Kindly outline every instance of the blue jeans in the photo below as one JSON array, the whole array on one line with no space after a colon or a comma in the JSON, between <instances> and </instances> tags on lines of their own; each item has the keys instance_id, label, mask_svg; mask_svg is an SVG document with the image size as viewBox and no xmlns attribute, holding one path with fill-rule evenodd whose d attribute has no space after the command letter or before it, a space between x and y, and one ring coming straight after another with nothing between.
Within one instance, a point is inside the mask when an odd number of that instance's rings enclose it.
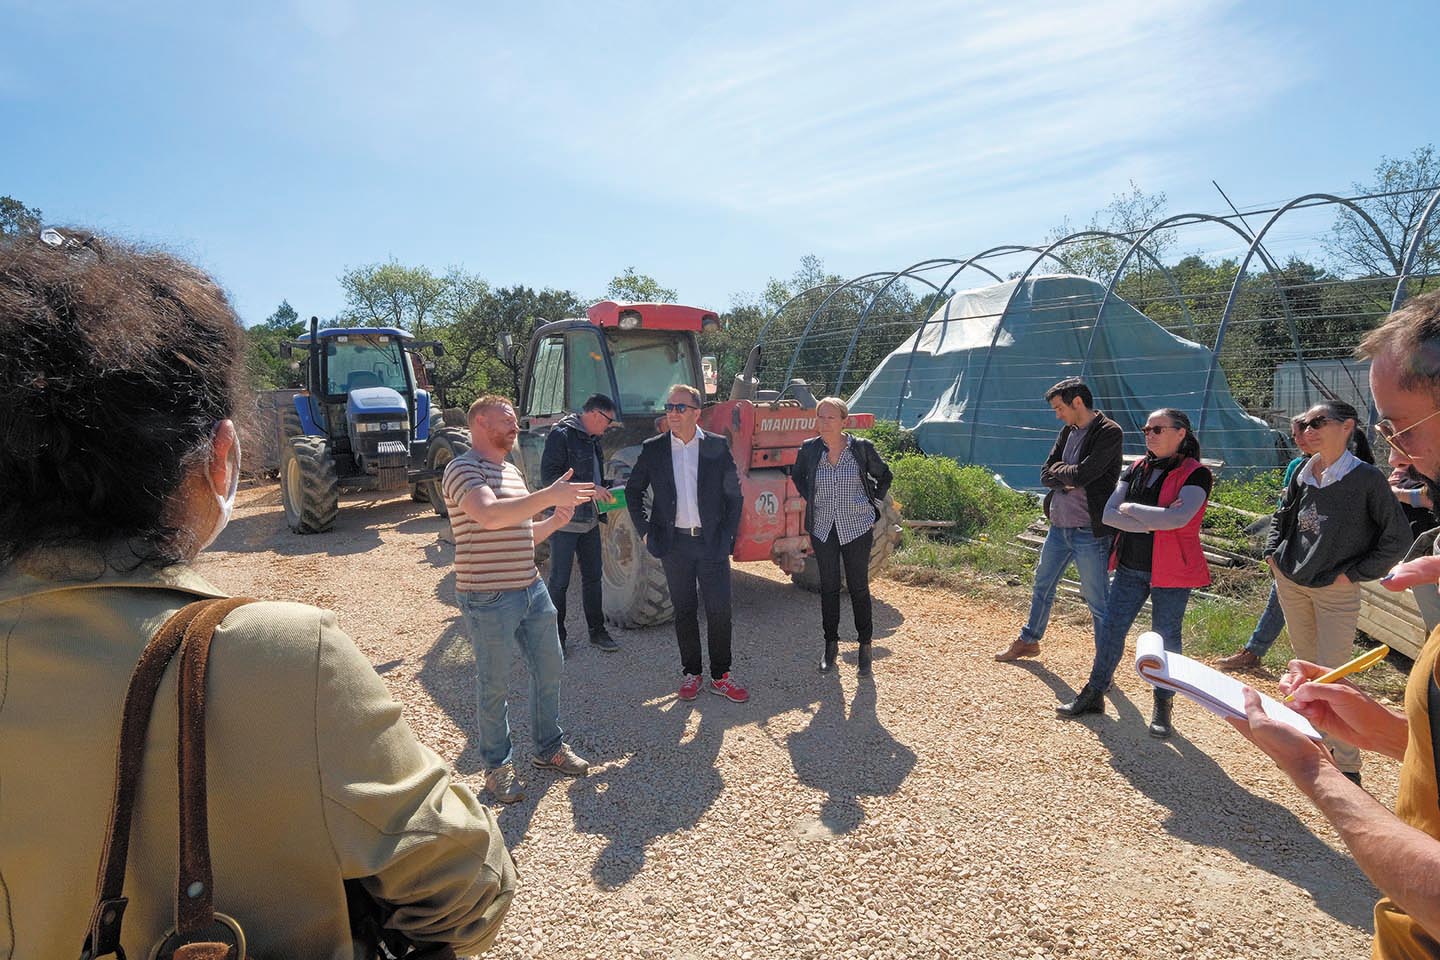
<instances>
[{"instance_id":1,"label":"blue jeans","mask_svg":"<svg viewBox=\"0 0 1440 960\"><path fill-rule=\"evenodd\" d=\"M511 659L510 642L517 643L530 675L530 724L535 756L549 759L560 747L563 732L558 722L559 696L563 659L557 632L556 611L544 582L538 579L530 587L498 592L456 592L476 661L477 722L480 754L487 771L513 761L506 693Z\"/></svg>"},{"instance_id":2,"label":"blue jeans","mask_svg":"<svg viewBox=\"0 0 1440 960\"><path fill-rule=\"evenodd\" d=\"M1152 605L1152 630L1162 635L1164 650L1178 653L1182 651L1181 632L1184 614L1191 588L1151 588L1151 572L1134 570L1122 565L1117 566L1111 586L1104 618L1104 625L1093 666L1087 685L1102 693L1109 687L1118 664L1124 654L1126 635L1148 597ZM1168 700L1174 693L1156 689L1156 696Z\"/></svg>"},{"instance_id":3,"label":"blue jeans","mask_svg":"<svg viewBox=\"0 0 1440 960\"><path fill-rule=\"evenodd\" d=\"M1259 657L1265 656L1272 647L1285 623L1284 613L1279 601L1276 587L1273 581L1265 608L1251 636L1244 647Z\"/></svg>"},{"instance_id":4,"label":"blue jeans","mask_svg":"<svg viewBox=\"0 0 1440 960\"><path fill-rule=\"evenodd\" d=\"M550 537L551 552L549 577L547 585L551 599L556 608L558 632L563 651L567 638L566 623L567 595L575 559L578 555L582 582L582 604L589 634L592 638L605 629L602 602L602 547L600 530L597 526L583 533L557 532Z\"/></svg>"},{"instance_id":5,"label":"blue jeans","mask_svg":"<svg viewBox=\"0 0 1440 960\"><path fill-rule=\"evenodd\" d=\"M1047 534L1036 569L1029 618L1021 630L1020 639L1026 642L1039 643L1049 622L1058 584L1072 559L1077 567L1082 595L1090 610L1098 647L1107 602L1108 563L1111 546L1110 537L1096 537L1090 528L1061 528L1052 526Z\"/></svg>"}]
</instances>

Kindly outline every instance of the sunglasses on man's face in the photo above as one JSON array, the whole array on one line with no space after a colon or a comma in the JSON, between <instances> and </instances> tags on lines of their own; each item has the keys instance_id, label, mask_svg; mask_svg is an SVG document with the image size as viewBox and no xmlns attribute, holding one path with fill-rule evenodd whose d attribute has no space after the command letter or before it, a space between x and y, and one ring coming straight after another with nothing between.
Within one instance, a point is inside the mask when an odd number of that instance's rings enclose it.
<instances>
[{"instance_id":1,"label":"sunglasses on man's face","mask_svg":"<svg viewBox=\"0 0 1440 960\"><path fill-rule=\"evenodd\" d=\"M668 413L672 412L677 413L683 413L691 409L699 409L693 405L686 403L667 403L664 404L664 410Z\"/></svg>"},{"instance_id":2,"label":"sunglasses on man's face","mask_svg":"<svg viewBox=\"0 0 1440 960\"><path fill-rule=\"evenodd\" d=\"M1147 426L1141 428L1141 433L1158 436L1168 430L1175 430L1180 429L1170 425Z\"/></svg>"}]
</instances>

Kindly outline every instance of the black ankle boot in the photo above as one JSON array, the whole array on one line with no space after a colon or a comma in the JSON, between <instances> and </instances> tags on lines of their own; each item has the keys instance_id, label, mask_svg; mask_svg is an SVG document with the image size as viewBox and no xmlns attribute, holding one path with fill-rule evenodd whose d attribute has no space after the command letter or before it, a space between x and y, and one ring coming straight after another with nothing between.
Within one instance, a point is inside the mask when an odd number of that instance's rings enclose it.
<instances>
[{"instance_id":1,"label":"black ankle boot","mask_svg":"<svg viewBox=\"0 0 1440 960\"><path fill-rule=\"evenodd\" d=\"M1056 708L1057 715L1062 717L1073 718L1092 713L1104 713L1103 691L1094 688L1087 682L1075 699Z\"/></svg>"},{"instance_id":2,"label":"black ankle boot","mask_svg":"<svg viewBox=\"0 0 1440 960\"><path fill-rule=\"evenodd\" d=\"M862 678L870 677L872 674L872 648L870 643L861 643L859 646L857 675Z\"/></svg>"},{"instance_id":3,"label":"black ankle boot","mask_svg":"<svg viewBox=\"0 0 1440 960\"><path fill-rule=\"evenodd\" d=\"M1152 718L1148 727L1149 734L1153 737L1162 739L1170 737L1173 731L1171 720L1172 716L1173 697L1164 697L1157 690L1154 695L1154 704Z\"/></svg>"},{"instance_id":4,"label":"black ankle boot","mask_svg":"<svg viewBox=\"0 0 1440 960\"><path fill-rule=\"evenodd\" d=\"M826 641L824 645L824 652L819 667L820 672L827 673L832 671L838 657L838 641Z\"/></svg>"}]
</instances>

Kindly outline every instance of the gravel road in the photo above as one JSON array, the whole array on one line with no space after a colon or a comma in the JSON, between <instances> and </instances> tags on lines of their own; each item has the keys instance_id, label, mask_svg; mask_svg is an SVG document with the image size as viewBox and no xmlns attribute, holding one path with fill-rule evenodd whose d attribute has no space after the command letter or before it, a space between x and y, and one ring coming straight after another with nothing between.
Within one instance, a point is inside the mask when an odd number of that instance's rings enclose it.
<instances>
[{"instance_id":1,"label":"gravel road","mask_svg":"<svg viewBox=\"0 0 1440 960\"><path fill-rule=\"evenodd\" d=\"M1149 688L1123 667L1104 716L1063 722L1052 711L1084 679L1093 646L1083 608L1059 606L1039 660L1012 666L990 660L1023 620L1028 595L876 583L875 682L856 682L854 644L843 645L839 674L820 675L819 599L794 589L769 566L745 565L735 571L735 673L753 693L743 706L706 694L690 705L674 698L680 669L671 628L613 632L623 650L607 655L582 643L568 661L561 720L592 773L576 781L528 769L527 684L518 662L511 681L511 719L530 797L499 815L523 885L492 956L503 958L710 958L1367 957L1374 889L1300 794L1225 724L1184 700L1177 701L1173 740L1148 738ZM198 566L229 592L329 606L384 676L418 734L479 791L483 775L473 744L473 662L454 601L451 547L437 538L444 522L410 499L345 499L334 531L304 538L286 530L274 484L242 489L234 521ZM1367 757L1365 784L1383 803L1393 803L1398 764ZM575 595L571 637L585 636Z\"/></svg>"}]
</instances>

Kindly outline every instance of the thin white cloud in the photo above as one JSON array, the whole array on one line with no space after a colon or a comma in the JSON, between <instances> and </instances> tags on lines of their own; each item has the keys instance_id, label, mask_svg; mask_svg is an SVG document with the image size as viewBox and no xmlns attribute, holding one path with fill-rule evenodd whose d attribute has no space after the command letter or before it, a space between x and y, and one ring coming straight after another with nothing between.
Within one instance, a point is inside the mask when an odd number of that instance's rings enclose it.
<instances>
[{"instance_id":1,"label":"thin white cloud","mask_svg":"<svg viewBox=\"0 0 1440 960\"><path fill-rule=\"evenodd\" d=\"M1056 8L957 11L953 5L922 4L830 9L818 29L795 27L758 45L724 36L688 46L661 66L662 82L592 91L577 104L548 106L565 117L568 142L582 145L611 136L615 108L631 125L658 133L636 152L570 154L581 170L616 189L680 198L815 230L914 217L934 195L971 195L1014 183L1019 169L1034 181L1079 167L1108 169L1113 189L1125 167L1164 168L1155 156L1175 153L1174 140L1205 136L1207 127L1262 108L1267 98L1284 95L1297 68L1250 34L1230 3L1160 2L1145 7L1114 1Z\"/></svg>"}]
</instances>

